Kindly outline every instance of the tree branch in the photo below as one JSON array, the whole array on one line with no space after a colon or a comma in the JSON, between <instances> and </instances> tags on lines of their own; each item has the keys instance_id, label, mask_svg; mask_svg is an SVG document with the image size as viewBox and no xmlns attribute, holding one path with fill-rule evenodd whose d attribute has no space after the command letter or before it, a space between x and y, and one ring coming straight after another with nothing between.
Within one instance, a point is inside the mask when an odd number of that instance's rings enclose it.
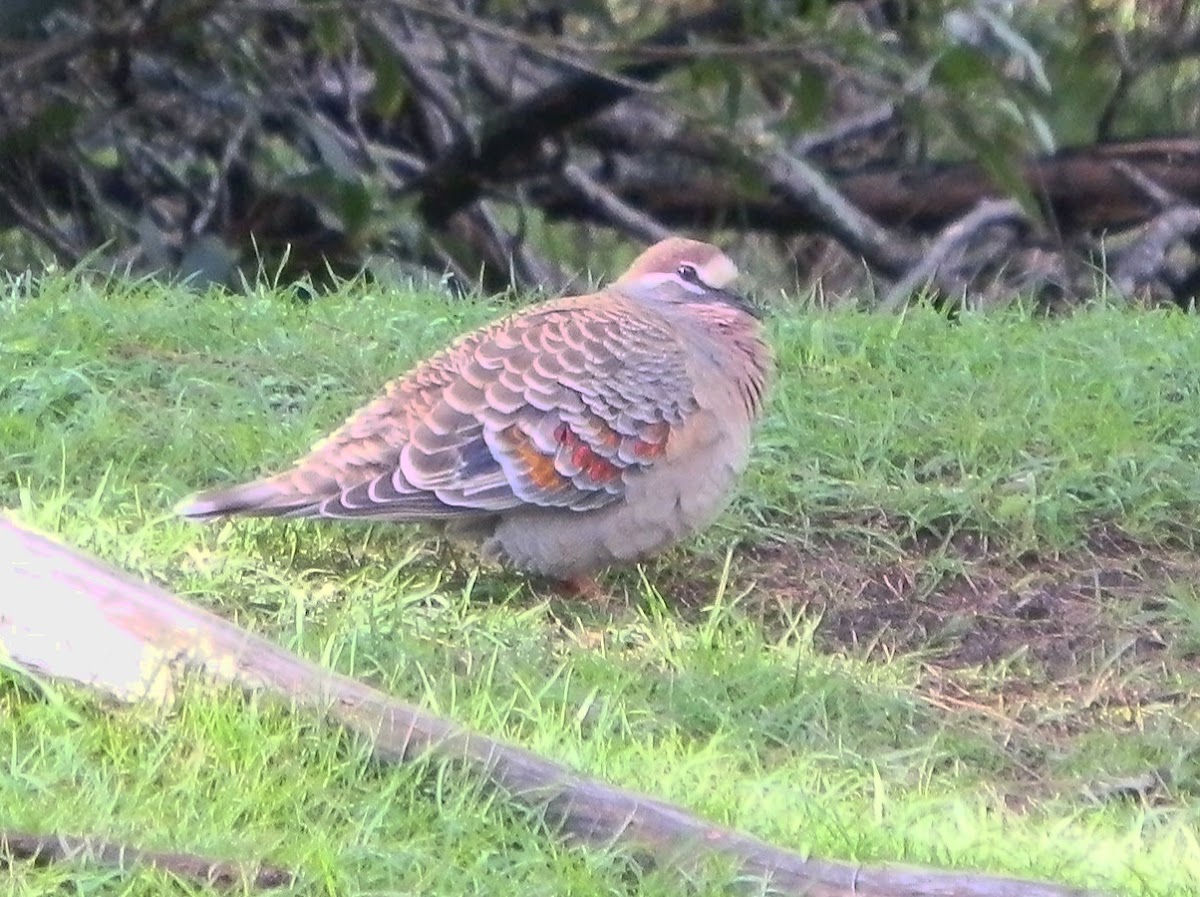
<instances>
[{"instance_id":1,"label":"tree branch","mask_svg":"<svg viewBox=\"0 0 1200 897\"><path fill-rule=\"evenodd\" d=\"M1021 205L1014 200L986 200L958 221L946 228L930 247L922 259L900 278L879 305L880 311L895 312L904 304L915 291L928 284L936 281L953 256L964 251L968 243L984 230L997 224L1023 221L1025 217Z\"/></svg>"},{"instance_id":2,"label":"tree branch","mask_svg":"<svg viewBox=\"0 0 1200 897\"><path fill-rule=\"evenodd\" d=\"M27 861L39 866L64 862L92 863L124 870L139 866L149 866L161 869L182 878L223 890L272 889L292 886L295 880L294 873L279 867L262 864L246 864L214 859L186 853L150 851L89 836L81 837L60 834L42 835L20 832L0 832L0 868L10 868L13 861Z\"/></svg>"},{"instance_id":3,"label":"tree branch","mask_svg":"<svg viewBox=\"0 0 1200 897\"><path fill-rule=\"evenodd\" d=\"M1077 148L1026 160L1020 169L1025 181L1062 233L1128 228L1148 219L1159 209L1116 164L1128 163L1182 201L1200 203L1200 138L1170 137ZM631 159L613 167L611 176L597 180L621 200L635 206L670 227L704 227L733 219L747 229L783 234L808 232L831 233L820 210L781 191L765 195L696 162L693 155L674 154L659 147L653 159ZM1003 193L977 163L885 167L830 177L827 182L844 200L883 228L900 228L920 234L938 233L988 198L999 198ZM579 218L593 217L590 209L576 202L573 195L549 183L538 184L533 197L553 216Z\"/></svg>"},{"instance_id":4,"label":"tree branch","mask_svg":"<svg viewBox=\"0 0 1200 897\"><path fill-rule=\"evenodd\" d=\"M577 191L581 200L590 204L613 225L647 243L657 242L671 235L670 230L649 216L621 200L597 182L581 168L573 163L563 167L561 174L564 181Z\"/></svg>"},{"instance_id":5,"label":"tree branch","mask_svg":"<svg viewBox=\"0 0 1200 897\"><path fill-rule=\"evenodd\" d=\"M1200 230L1200 208L1193 206L1177 206L1161 213L1148 224L1144 232L1129 246L1122 251L1114 262L1112 278L1119 292L1126 296L1135 296L1140 288L1159 278L1164 278L1167 253L1171 246L1178 241L1193 238ZM1188 298L1176 296L1177 301Z\"/></svg>"},{"instance_id":6,"label":"tree branch","mask_svg":"<svg viewBox=\"0 0 1200 897\"><path fill-rule=\"evenodd\" d=\"M801 159L776 148L757 154L751 149L747 151L751 160L774 191L784 196L813 218L822 222L822 230L840 241L844 246L860 255L873 267L885 275L894 276L903 271L911 262L915 254L915 249L888 231L848 200L816 169Z\"/></svg>"},{"instance_id":7,"label":"tree branch","mask_svg":"<svg viewBox=\"0 0 1200 897\"><path fill-rule=\"evenodd\" d=\"M412 187L421 197L419 207L424 219L436 225L479 197L488 181L498 176L510 159L533 153L544 139L562 132L633 94L635 89L592 74L575 74L538 93L509 105L484 123L479 136L455 142L433 162ZM735 31L741 27L742 13L738 4L722 4L660 29L641 46L671 46L684 44L692 33ZM651 61L631 64L619 70L623 77L651 80L662 75L676 63L669 61Z\"/></svg>"}]
</instances>

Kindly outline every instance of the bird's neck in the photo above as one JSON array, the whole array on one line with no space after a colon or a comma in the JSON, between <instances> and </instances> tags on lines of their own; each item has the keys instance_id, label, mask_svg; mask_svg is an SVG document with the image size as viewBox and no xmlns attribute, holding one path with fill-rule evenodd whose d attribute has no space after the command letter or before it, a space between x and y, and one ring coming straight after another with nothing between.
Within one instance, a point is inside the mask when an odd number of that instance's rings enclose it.
<instances>
[{"instance_id":1,"label":"bird's neck","mask_svg":"<svg viewBox=\"0 0 1200 897\"><path fill-rule=\"evenodd\" d=\"M759 320L732 306L716 303L697 304L689 309L686 318L698 325L713 365L719 371L733 375L731 384L750 417L757 416L761 412L771 366L771 356Z\"/></svg>"}]
</instances>

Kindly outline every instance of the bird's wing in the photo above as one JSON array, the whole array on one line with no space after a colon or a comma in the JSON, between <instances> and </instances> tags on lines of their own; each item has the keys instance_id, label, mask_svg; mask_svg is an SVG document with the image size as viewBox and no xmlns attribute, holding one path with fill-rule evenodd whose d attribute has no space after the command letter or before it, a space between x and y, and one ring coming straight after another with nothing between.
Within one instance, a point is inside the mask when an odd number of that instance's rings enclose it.
<instances>
[{"instance_id":1,"label":"bird's wing","mask_svg":"<svg viewBox=\"0 0 1200 897\"><path fill-rule=\"evenodd\" d=\"M697 408L683 347L664 323L602 293L582 300L565 300L521 313L468 336L393 383L289 471L263 481L200 497L182 512L197 518L237 513L414 520L494 513L525 506L558 507L584 510L602 507L622 497L628 474L652 464L666 452L668 438Z\"/></svg>"}]
</instances>

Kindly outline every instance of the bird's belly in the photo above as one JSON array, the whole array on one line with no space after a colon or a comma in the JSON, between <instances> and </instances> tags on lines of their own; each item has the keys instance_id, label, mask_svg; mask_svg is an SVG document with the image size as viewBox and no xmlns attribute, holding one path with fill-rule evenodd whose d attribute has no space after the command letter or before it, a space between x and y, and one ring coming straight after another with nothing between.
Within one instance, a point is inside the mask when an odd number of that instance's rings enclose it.
<instances>
[{"instance_id":1,"label":"bird's belly","mask_svg":"<svg viewBox=\"0 0 1200 897\"><path fill-rule=\"evenodd\" d=\"M581 512L559 509L536 508L505 515L482 545L484 553L528 572L563 579L593 572L614 563L629 562L647 557L706 527L727 505L734 483L746 462L746 441L732 434L688 458L686 465L656 466L629 480L624 500L603 509Z\"/></svg>"}]
</instances>

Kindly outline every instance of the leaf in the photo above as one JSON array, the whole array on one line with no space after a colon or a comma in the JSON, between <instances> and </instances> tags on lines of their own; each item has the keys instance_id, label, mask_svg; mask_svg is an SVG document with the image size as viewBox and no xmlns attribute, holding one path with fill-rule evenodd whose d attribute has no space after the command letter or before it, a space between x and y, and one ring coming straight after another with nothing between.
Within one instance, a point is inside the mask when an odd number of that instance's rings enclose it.
<instances>
[{"instance_id":1,"label":"leaf","mask_svg":"<svg viewBox=\"0 0 1200 897\"><path fill-rule=\"evenodd\" d=\"M732 125L738 121L742 113L745 83L744 76L738 74L728 79L724 100L725 112L728 124Z\"/></svg>"},{"instance_id":2,"label":"leaf","mask_svg":"<svg viewBox=\"0 0 1200 897\"><path fill-rule=\"evenodd\" d=\"M986 22L993 34L1011 54L1023 60L1039 88L1046 94L1052 93L1052 86L1048 77L1042 57L1024 37L1012 27L1010 23L985 6L979 6L975 13Z\"/></svg>"},{"instance_id":3,"label":"leaf","mask_svg":"<svg viewBox=\"0 0 1200 897\"><path fill-rule=\"evenodd\" d=\"M821 122L829 101L829 86L826 77L819 71L812 69L804 71L796 81L793 93L795 118L802 129L812 128Z\"/></svg>"},{"instance_id":4,"label":"leaf","mask_svg":"<svg viewBox=\"0 0 1200 897\"><path fill-rule=\"evenodd\" d=\"M289 177L281 185L304 202L312 205L316 210L323 225L337 231L343 236L349 239L365 230L369 224L377 224L381 220L375 208L375 196L369 181L362 177L349 182L336 177L327 168L313 167L306 172Z\"/></svg>"},{"instance_id":5,"label":"leaf","mask_svg":"<svg viewBox=\"0 0 1200 897\"><path fill-rule=\"evenodd\" d=\"M1053 152L1056 148L1056 141L1050 125L1044 116L1037 110L1020 104L1011 98L1000 98L996 103L995 109L1020 125L1022 129L1031 134L1039 148L1046 152Z\"/></svg>"},{"instance_id":6,"label":"leaf","mask_svg":"<svg viewBox=\"0 0 1200 897\"><path fill-rule=\"evenodd\" d=\"M960 90L968 89L973 85L996 78L996 71L987 56L971 46L957 45L949 47L942 52L933 66L931 74L934 80L950 87Z\"/></svg>"},{"instance_id":7,"label":"leaf","mask_svg":"<svg viewBox=\"0 0 1200 897\"><path fill-rule=\"evenodd\" d=\"M0 154L7 155L18 154L35 150L50 142L56 142L64 139L71 133L81 116L80 106L65 100L56 99L48 101L27 123L12 130L5 131L0 123Z\"/></svg>"},{"instance_id":8,"label":"leaf","mask_svg":"<svg viewBox=\"0 0 1200 897\"><path fill-rule=\"evenodd\" d=\"M321 120L313 116L308 116L305 120L306 129L316 148L319 156L330 172L340 180L358 182L361 178L361 173L337 135L333 133L331 127Z\"/></svg>"},{"instance_id":9,"label":"leaf","mask_svg":"<svg viewBox=\"0 0 1200 897\"><path fill-rule=\"evenodd\" d=\"M324 55L330 57L337 56L344 52L347 42L347 32L344 15L339 12L316 16L311 32L320 51Z\"/></svg>"},{"instance_id":10,"label":"leaf","mask_svg":"<svg viewBox=\"0 0 1200 897\"><path fill-rule=\"evenodd\" d=\"M725 58L715 57L699 58L689 66L688 71L692 87L696 89L727 87L743 77L740 67Z\"/></svg>"},{"instance_id":11,"label":"leaf","mask_svg":"<svg viewBox=\"0 0 1200 897\"><path fill-rule=\"evenodd\" d=\"M364 229L371 219L373 205L371 192L361 181L354 183L342 183L338 192L338 206L336 212L345 234L350 237Z\"/></svg>"},{"instance_id":12,"label":"leaf","mask_svg":"<svg viewBox=\"0 0 1200 897\"><path fill-rule=\"evenodd\" d=\"M375 77L375 82L370 101L375 112L383 119L391 119L400 111L407 94L407 80L397 56L378 36L376 32L368 30L364 35L364 44L367 50Z\"/></svg>"},{"instance_id":13,"label":"leaf","mask_svg":"<svg viewBox=\"0 0 1200 897\"><path fill-rule=\"evenodd\" d=\"M975 133L967 139L977 153L981 165L1006 194L1017 200L1031 220L1042 220L1042 209L1025 178L1022 169L1022 154L1019 147L1014 146L1012 140L1006 140L995 134L991 135Z\"/></svg>"}]
</instances>

